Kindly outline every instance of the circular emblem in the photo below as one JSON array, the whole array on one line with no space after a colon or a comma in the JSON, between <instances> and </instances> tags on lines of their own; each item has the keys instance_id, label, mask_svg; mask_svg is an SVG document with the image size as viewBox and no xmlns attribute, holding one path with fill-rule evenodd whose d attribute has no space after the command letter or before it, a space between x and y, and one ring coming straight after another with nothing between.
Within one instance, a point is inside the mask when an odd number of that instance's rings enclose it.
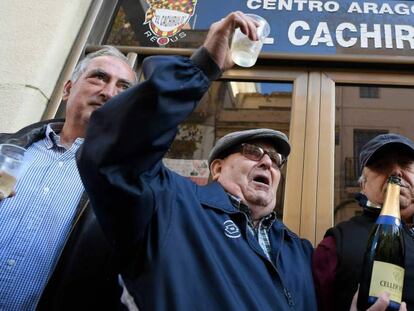
<instances>
[{"instance_id":1,"label":"circular emblem","mask_svg":"<svg viewBox=\"0 0 414 311\"><path fill-rule=\"evenodd\" d=\"M232 220L228 220L223 223L224 227L224 232L227 237L232 238L239 238L241 235L239 228L236 225Z\"/></svg>"}]
</instances>

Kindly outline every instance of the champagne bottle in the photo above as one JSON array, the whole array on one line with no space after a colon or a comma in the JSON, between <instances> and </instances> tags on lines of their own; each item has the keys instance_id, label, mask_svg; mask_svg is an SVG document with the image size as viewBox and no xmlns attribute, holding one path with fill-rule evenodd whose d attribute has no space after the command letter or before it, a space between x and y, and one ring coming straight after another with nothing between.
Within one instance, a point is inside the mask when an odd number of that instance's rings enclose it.
<instances>
[{"instance_id":1,"label":"champagne bottle","mask_svg":"<svg viewBox=\"0 0 414 311\"><path fill-rule=\"evenodd\" d=\"M365 310L375 303L381 292L387 291L390 295L390 303L387 310L398 310L401 303L404 275L404 244L400 213L400 208L399 201L401 181L400 177L396 176L390 176L388 181L385 200L380 214L370 233L364 259L360 280L360 284L357 304L358 310Z\"/></svg>"}]
</instances>

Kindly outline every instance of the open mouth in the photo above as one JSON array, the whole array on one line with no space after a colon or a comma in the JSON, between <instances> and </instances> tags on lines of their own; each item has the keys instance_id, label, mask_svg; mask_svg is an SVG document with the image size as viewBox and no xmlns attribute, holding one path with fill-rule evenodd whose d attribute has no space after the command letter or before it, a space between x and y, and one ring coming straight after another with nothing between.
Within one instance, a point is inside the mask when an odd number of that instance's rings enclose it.
<instances>
[{"instance_id":1,"label":"open mouth","mask_svg":"<svg viewBox=\"0 0 414 311\"><path fill-rule=\"evenodd\" d=\"M261 175L259 175L253 178L253 180L254 182L264 184L268 186L269 186L270 182L269 178L265 176Z\"/></svg>"}]
</instances>

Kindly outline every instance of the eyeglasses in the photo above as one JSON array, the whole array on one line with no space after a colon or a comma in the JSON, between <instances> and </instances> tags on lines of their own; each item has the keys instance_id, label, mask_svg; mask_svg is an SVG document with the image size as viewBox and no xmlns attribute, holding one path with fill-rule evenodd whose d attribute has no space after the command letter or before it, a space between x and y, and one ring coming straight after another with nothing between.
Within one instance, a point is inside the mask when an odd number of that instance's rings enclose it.
<instances>
[{"instance_id":1,"label":"eyeglasses","mask_svg":"<svg viewBox=\"0 0 414 311\"><path fill-rule=\"evenodd\" d=\"M273 150L267 150L255 145L244 143L240 145L239 150L245 157L251 160L258 161L260 161L264 156L266 154L268 155L272 162L272 167L277 168L281 169L286 161L287 160L284 156L277 152Z\"/></svg>"}]
</instances>

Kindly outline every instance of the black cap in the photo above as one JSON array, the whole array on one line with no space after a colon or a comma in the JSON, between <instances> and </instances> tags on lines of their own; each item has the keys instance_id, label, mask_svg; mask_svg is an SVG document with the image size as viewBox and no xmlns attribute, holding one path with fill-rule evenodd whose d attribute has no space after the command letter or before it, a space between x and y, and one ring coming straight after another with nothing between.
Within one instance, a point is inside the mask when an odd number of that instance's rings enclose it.
<instances>
[{"instance_id":1,"label":"black cap","mask_svg":"<svg viewBox=\"0 0 414 311\"><path fill-rule=\"evenodd\" d=\"M359 158L360 170L362 171L363 167L366 166L376 153L381 150L386 146L388 146L391 144L395 144L400 145L406 148L412 152L414 158L414 143L408 138L398 134L390 133L388 134L384 134L376 136L363 146Z\"/></svg>"},{"instance_id":2,"label":"black cap","mask_svg":"<svg viewBox=\"0 0 414 311\"><path fill-rule=\"evenodd\" d=\"M217 141L215 145L210 152L208 159L208 163L211 164L213 160L217 158L224 153L232 148L242 143L253 140L263 139L267 140L273 144L279 153L286 157L290 154L290 145L287 136L282 132L271 129L263 128L259 129L255 129L239 131L230 133L224 136Z\"/></svg>"}]
</instances>

